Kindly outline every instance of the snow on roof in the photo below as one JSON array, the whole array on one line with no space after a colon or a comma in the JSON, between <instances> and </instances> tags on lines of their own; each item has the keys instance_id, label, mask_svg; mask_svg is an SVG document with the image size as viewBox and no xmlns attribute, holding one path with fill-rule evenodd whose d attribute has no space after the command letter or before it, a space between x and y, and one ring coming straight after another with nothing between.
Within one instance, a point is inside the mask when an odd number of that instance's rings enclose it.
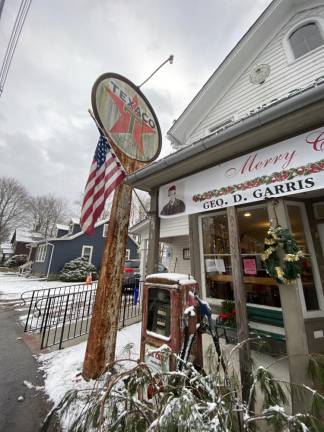
<instances>
[{"instance_id":1,"label":"snow on roof","mask_svg":"<svg viewBox=\"0 0 324 432\"><path fill-rule=\"evenodd\" d=\"M130 227L129 231L133 234L138 234L140 233L142 229L146 228L146 227L150 220L148 219L150 218L146 218L136 224Z\"/></svg>"},{"instance_id":2,"label":"snow on roof","mask_svg":"<svg viewBox=\"0 0 324 432\"><path fill-rule=\"evenodd\" d=\"M109 219L105 219L101 220L97 222L96 221L95 228L109 222Z\"/></svg>"},{"instance_id":3,"label":"snow on roof","mask_svg":"<svg viewBox=\"0 0 324 432\"><path fill-rule=\"evenodd\" d=\"M185 285L186 284L192 284L196 283L196 280L192 276L188 274L172 273L154 273L156 274L151 274L146 276L146 281L150 282L152 279L155 283L157 279L160 279L162 284L163 279L165 281L172 282L175 284Z\"/></svg>"},{"instance_id":4,"label":"snow on roof","mask_svg":"<svg viewBox=\"0 0 324 432\"><path fill-rule=\"evenodd\" d=\"M69 226L67 225L60 224L56 224L56 228L60 230L63 230L67 231L69 230Z\"/></svg>"},{"instance_id":5,"label":"snow on roof","mask_svg":"<svg viewBox=\"0 0 324 432\"><path fill-rule=\"evenodd\" d=\"M20 229L16 229L16 242L22 242L27 243L42 240L44 237L42 233L40 233L32 231L25 231Z\"/></svg>"},{"instance_id":6,"label":"snow on roof","mask_svg":"<svg viewBox=\"0 0 324 432\"><path fill-rule=\"evenodd\" d=\"M47 239L43 239L37 243L50 242L55 241L72 240L80 236L84 235L85 234L81 231L78 232L72 235L68 234L68 233L60 237L51 238ZM101 220L95 224L95 228L96 228L106 223L108 223L108 219L103 219L105 220ZM72 222L72 217L71 220Z\"/></svg>"},{"instance_id":7,"label":"snow on roof","mask_svg":"<svg viewBox=\"0 0 324 432\"><path fill-rule=\"evenodd\" d=\"M14 251L12 245L9 243L4 243L0 244L0 251L5 254L13 253Z\"/></svg>"},{"instance_id":8,"label":"snow on roof","mask_svg":"<svg viewBox=\"0 0 324 432\"><path fill-rule=\"evenodd\" d=\"M77 218L72 217L71 219L71 223L79 225L80 224L80 220L81 219Z\"/></svg>"}]
</instances>

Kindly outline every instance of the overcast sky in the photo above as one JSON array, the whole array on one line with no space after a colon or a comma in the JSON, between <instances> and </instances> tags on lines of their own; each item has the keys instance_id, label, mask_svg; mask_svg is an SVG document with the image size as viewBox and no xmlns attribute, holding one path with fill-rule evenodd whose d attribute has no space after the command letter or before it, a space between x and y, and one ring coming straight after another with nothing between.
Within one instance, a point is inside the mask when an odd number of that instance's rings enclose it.
<instances>
[{"instance_id":1,"label":"overcast sky","mask_svg":"<svg viewBox=\"0 0 324 432\"><path fill-rule=\"evenodd\" d=\"M98 137L97 131L87 112L90 105L91 87L98 76L105 72L116 72L126 76L136 84L140 84L149 74L171 54L175 56L173 65L167 65L141 89L150 101L160 121L163 138L162 157L170 153L170 145L165 136L173 120L177 118L224 58L268 5L271 0L53 0L33 0L18 44L0 103L0 175L12 176L22 182L32 195L51 193L67 198L71 202L78 199L83 190ZM6 0L0 23L0 56L1 64L21 0Z\"/></svg>"}]
</instances>

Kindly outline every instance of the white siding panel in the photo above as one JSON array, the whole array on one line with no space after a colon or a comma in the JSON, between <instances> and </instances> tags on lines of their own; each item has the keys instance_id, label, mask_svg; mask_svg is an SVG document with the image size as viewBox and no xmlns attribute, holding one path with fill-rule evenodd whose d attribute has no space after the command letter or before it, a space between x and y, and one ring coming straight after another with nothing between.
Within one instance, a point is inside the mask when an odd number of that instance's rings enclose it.
<instances>
[{"instance_id":1,"label":"white siding panel","mask_svg":"<svg viewBox=\"0 0 324 432\"><path fill-rule=\"evenodd\" d=\"M165 264L169 271L169 272L173 272L185 274L191 274L191 269L190 260L183 260L183 249L189 248L189 237L180 237L178 238L174 238L166 244L172 251L172 255L168 260L167 258L163 260L163 264Z\"/></svg>"},{"instance_id":2,"label":"white siding panel","mask_svg":"<svg viewBox=\"0 0 324 432\"><path fill-rule=\"evenodd\" d=\"M282 97L297 88L305 86L312 81L317 78L324 75L324 46L320 47L294 62L289 65L283 46L283 39L289 29L302 20L311 17L320 17L324 18L324 6L320 6L297 14L280 30L268 44L264 50L260 53L248 65L242 65L243 72L236 80L231 87L227 88L225 93L212 109L188 137L187 144L194 142L210 133L208 129L220 123L220 121L235 115L239 118L244 114L275 99ZM249 72L252 65L264 63L270 64L271 68L271 74L263 85L254 85L249 82Z\"/></svg>"},{"instance_id":3,"label":"white siding panel","mask_svg":"<svg viewBox=\"0 0 324 432\"><path fill-rule=\"evenodd\" d=\"M161 219L160 232L160 237L161 239L169 237L177 237L190 234L189 233L189 225L188 216L181 216L177 217L168 219Z\"/></svg>"}]
</instances>

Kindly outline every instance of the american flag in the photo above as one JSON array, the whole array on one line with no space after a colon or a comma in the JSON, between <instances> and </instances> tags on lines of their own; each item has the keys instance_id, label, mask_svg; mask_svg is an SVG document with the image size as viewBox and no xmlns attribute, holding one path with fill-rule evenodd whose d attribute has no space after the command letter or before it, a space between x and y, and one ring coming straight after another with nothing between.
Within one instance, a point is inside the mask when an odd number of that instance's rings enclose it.
<instances>
[{"instance_id":1,"label":"american flag","mask_svg":"<svg viewBox=\"0 0 324 432\"><path fill-rule=\"evenodd\" d=\"M94 225L101 214L104 208L106 200L113 190L123 181L125 174L119 162L117 161L107 140L102 134L100 137L96 148L94 157L85 189L83 202L81 212L81 217L80 222L82 231L88 235L92 235L94 231Z\"/></svg>"}]
</instances>

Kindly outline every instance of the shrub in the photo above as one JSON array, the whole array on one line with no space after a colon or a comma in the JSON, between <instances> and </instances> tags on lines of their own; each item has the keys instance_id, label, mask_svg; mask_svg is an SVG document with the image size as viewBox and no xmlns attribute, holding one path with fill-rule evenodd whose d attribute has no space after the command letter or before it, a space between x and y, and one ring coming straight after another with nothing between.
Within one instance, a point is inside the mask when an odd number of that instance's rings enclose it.
<instances>
[{"instance_id":1,"label":"shrub","mask_svg":"<svg viewBox=\"0 0 324 432\"><path fill-rule=\"evenodd\" d=\"M84 282L88 274L91 273L93 280L97 279L97 271L95 266L87 261L84 257L81 257L74 259L65 264L62 270L59 275L59 280L67 282Z\"/></svg>"},{"instance_id":2,"label":"shrub","mask_svg":"<svg viewBox=\"0 0 324 432\"><path fill-rule=\"evenodd\" d=\"M9 267L18 267L26 263L27 261L27 256L25 255L14 255L8 259L5 263L6 266Z\"/></svg>"}]
</instances>

